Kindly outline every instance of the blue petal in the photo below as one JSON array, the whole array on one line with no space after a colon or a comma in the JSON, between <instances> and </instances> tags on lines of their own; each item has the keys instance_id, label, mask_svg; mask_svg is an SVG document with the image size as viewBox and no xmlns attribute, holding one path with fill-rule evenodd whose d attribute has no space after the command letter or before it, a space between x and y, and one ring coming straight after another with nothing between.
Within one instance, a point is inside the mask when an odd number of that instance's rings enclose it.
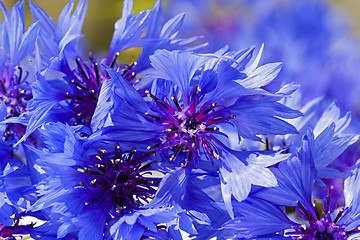
<instances>
[{"instance_id":1,"label":"blue petal","mask_svg":"<svg viewBox=\"0 0 360 240\"><path fill-rule=\"evenodd\" d=\"M248 75L247 79L235 81L237 82L243 86L247 88L259 88L267 85L277 76L281 69L282 64L280 63L271 63L262 66L258 68L252 73L254 75Z\"/></svg>"},{"instance_id":2,"label":"blue petal","mask_svg":"<svg viewBox=\"0 0 360 240\"><path fill-rule=\"evenodd\" d=\"M29 0L29 4L31 12L32 17L34 21L35 22L39 21L40 22L42 31L48 36L54 37L56 26L56 24L52 19L45 11L35 4L33 3Z\"/></svg>"},{"instance_id":3,"label":"blue petal","mask_svg":"<svg viewBox=\"0 0 360 240\"><path fill-rule=\"evenodd\" d=\"M219 154L222 164L220 168L221 188L226 208L232 219L234 216L231 203L231 196L234 196L235 200L242 201L246 199L250 192L252 184L265 187L273 187L277 186L277 181L274 175L267 167L289 158L288 154L276 154L273 156L250 152L238 152L223 148Z\"/></svg>"},{"instance_id":4,"label":"blue petal","mask_svg":"<svg viewBox=\"0 0 360 240\"><path fill-rule=\"evenodd\" d=\"M164 176L159 186L159 188L154 199L149 203L147 207L166 206L170 204L177 203L181 203L186 191L187 183L189 176L189 170L182 168L177 168Z\"/></svg>"},{"instance_id":5,"label":"blue petal","mask_svg":"<svg viewBox=\"0 0 360 240\"><path fill-rule=\"evenodd\" d=\"M87 5L87 1L85 0L80 0L72 16L71 13L74 5L74 1L72 0L66 5L60 14L58 18L57 31L58 36L64 36L69 33L74 34L80 34L85 16L86 15Z\"/></svg>"},{"instance_id":6,"label":"blue petal","mask_svg":"<svg viewBox=\"0 0 360 240\"><path fill-rule=\"evenodd\" d=\"M98 209L100 210L95 210L86 212L82 214L78 217L79 225L81 225L81 228L79 232L78 239L81 240L94 240L103 239L104 228L105 224L106 216L107 218L108 214L109 213L101 211L104 209Z\"/></svg>"},{"instance_id":7,"label":"blue petal","mask_svg":"<svg viewBox=\"0 0 360 240\"><path fill-rule=\"evenodd\" d=\"M111 225L110 229L110 233L112 237L117 240L133 239L137 240L141 238L145 228L156 231L156 228L150 226L155 226L160 223L165 223L169 222L174 219L174 215L170 213L168 209L148 209L146 210L139 210L127 215L122 216L121 218Z\"/></svg>"},{"instance_id":8,"label":"blue petal","mask_svg":"<svg viewBox=\"0 0 360 240\"><path fill-rule=\"evenodd\" d=\"M352 230L360 225L360 195L358 194L360 191L360 160L358 160L356 164L350 168L346 174L346 178L344 182L344 187L345 207L346 219L349 218L345 223L346 227L345 230L347 231Z\"/></svg>"},{"instance_id":9,"label":"blue petal","mask_svg":"<svg viewBox=\"0 0 360 240\"><path fill-rule=\"evenodd\" d=\"M296 224L289 220L283 211L279 208L263 200L255 198L249 197L246 201L239 203L234 204L234 210L243 215L234 219L230 220L223 224L222 228L234 233L237 238L254 238L258 239L265 235L275 234L284 230L289 229Z\"/></svg>"},{"instance_id":10,"label":"blue petal","mask_svg":"<svg viewBox=\"0 0 360 240\"><path fill-rule=\"evenodd\" d=\"M5 101L2 101L0 104L0 121L2 121L6 118L7 114L7 110L6 108ZM0 124L0 135L3 136L3 134L6 129L6 125L4 124Z\"/></svg>"},{"instance_id":11,"label":"blue petal","mask_svg":"<svg viewBox=\"0 0 360 240\"><path fill-rule=\"evenodd\" d=\"M18 46L16 46L16 52L12 53L14 54L12 58L14 63L18 63L28 55L33 53L32 52L34 51L37 38L40 27L40 24L36 23L32 23L28 28L27 31L23 34L22 39L22 40Z\"/></svg>"},{"instance_id":12,"label":"blue petal","mask_svg":"<svg viewBox=\"0 0 360 240\"><path fill-rule=\"evenodd\" d=\"M262 189L254 193L254 196L261 198L273 203L284 206L295 206L297 200L307 209L313 209L311 199L312 192L316 176L316 171L307 139L305 138L301 149L297 157L295 156L288 160L280 163L277 168L275 167L270 169L276 177L278 182L278 187Z\"/></svg>"},{"instance_id":13,"label":"blue petal","mask_svg":"<svg viewBox=\"0 0 360 240\"><path fill-rule=\"evenodd\" d=\"M65 50L66 46L66 52L70 57L75 58L79 56L76 50L76 45L78 41L82 36L81 34L81 30L85 16L87 7L87 0L80 0L73 14L71 15L74 5L74 1L72 0L67 4L61 12L59 16L57 26L55 23L47 13L35 4L30 2L30 7L32 15L34 20L40 21L41 25L42 31L40 31L40 40L42 48L44 51L45 55L49 58L57 56L60 52Z\"/></svg>"},{"instance_id":14,"label":"blue petal","mask_svg":"<svg viewBox=\"0 0 360 240\"><path fill-rule=\"evenodd\" d=\"M352 144L357 137L353 134L349 134L335 135L335 124L333 123L325 129L314 139L314 135L310 128L308 131L308 134L309 142L314 161L316 168L321 168L326 167L338 157L348 146ZM319 174L318 178L328 178L328 176Z\"/></svg>"},{"instance_id":15,"label":"blue petal","mask_svg":"<svg viewBox=\"0 0 360 240\"><path fill-rule=\"evenodd\" d=\"M160 38L171 38L175 35L176 35L178 30L181 26L183 22L185 16L184 12L183 14L179 14L168 21L166 22L161 30Z\"/></svg>"},{"instance_id":16,"label":"blue petal","mask_svg":"<svg viewBox=\"0 0 360 240\"><path fill-rule=\"evenodd\" d=\"M115 28L112 40L110 46L108 56L106 61L106 65L110 65L110 64L114 57L116 52L119 52L132 47L139 47L143 45L143 40L142 42L141 37L145 30L149 19L150 10L140 12L134 16L131 16L132 12L131 7L132 9L132 0L127 0L124 4L122 16L115 24Z\"/></svg>"},{"instance_id":17,"label":"blue petal","mask_svg":"<svg viewBox=\"0 0 360 240\"><path fill-rule=\"evenodd\" d=\"M95 132L105 126L113 125L111 118L108 118L108 114L111 113L115 105L114 94L114 87L112 79L108 79L102 84L100 93L98 98L97 105L94 112L91 122L90 126L93 132Z\"/></svg>"},{"instance_id":18,"label":"blue petal","mask_svg":"<svg viewBox=\"0 0 360 240\"><path fill-rule=\"evenodd\" d=\"M154 55L150 56L151 64L157 71L150 74L153 77L162 78L174 82L178 86L179 86L184 96L184 102L188 101L190 90L190 82L195 73L209 58L194 54L186 52L177 51L157 50Z\"/></svg>"},{"instance_id":19,"label":"blue petal","mask_svg":"<svg viewBox=\"0 0 360 240\"><path fill-rule=\"evenodd\" d=\"M27 124L26 132L23 136L18 143L24 141L32 133L39 127L44 123L50 122L53 117L49 113L52 109L59 101L58 95L59 96L58 92L54 91L49 85L41 74L37 74L37 83L33 87L33 95L34 95L33 99L29 101L28 106L28 111L19 117L21 123Z\"/></svg>"},{"instance_id":20,"label":"blue petal","mask_svg":"<svg viewBox=\"0 0 360 240\"><path fill-rule=\"evenodd\" d=\"M229 109L232 113L236 115L235 119L233 121L236 125L238 132L240 136L254 140L258 140L258 137L256 135L262 134L263 135L281 135L291 133L298 133L295 127L280 118L293 118L297 117L302 114L298 111L289 108L279 103L272 100L266 98L266 97L258 99L252 99L247 97L243 97L238 100L235 104L229 107Z\"/></svg>"}]
</instances>

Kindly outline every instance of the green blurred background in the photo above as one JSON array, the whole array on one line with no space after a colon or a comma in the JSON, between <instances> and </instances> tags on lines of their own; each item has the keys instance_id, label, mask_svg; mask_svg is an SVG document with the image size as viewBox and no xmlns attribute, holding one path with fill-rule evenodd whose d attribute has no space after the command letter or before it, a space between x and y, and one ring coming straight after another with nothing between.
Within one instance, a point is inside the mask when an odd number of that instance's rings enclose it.
<instances>
[{"instance_id":1,"label":"green blurred background","mask_svg":"<svg viewBox=\"0 0 360 240\"><path fill-rule=\"evenodd\" d=\"M122 0L88 0L88 9L83 28L83 32L86 36L89 44L88 48L97 52L101 50L105 52L108 47L112 36L114 23L121 16L122 6ZM354 23L354 35L360 36L360 14L358 13L360 8L360 0L332 0L333 4L340 8L344 13L348 15L350 20ZM56 21L59 13L69 0L33 0L33 2L40 6ZM156 0L134 0L134 9L136 13L146 9L152 8L152 7ZM27 25L29 25L32 21L27 1L26 1L26 13ZM8 10L17 1L15 0L5 0L3 2ZM75 0L76 4L79 0ZM167 2L164 0L163 4Z\"/></svg>"}]
</instances>

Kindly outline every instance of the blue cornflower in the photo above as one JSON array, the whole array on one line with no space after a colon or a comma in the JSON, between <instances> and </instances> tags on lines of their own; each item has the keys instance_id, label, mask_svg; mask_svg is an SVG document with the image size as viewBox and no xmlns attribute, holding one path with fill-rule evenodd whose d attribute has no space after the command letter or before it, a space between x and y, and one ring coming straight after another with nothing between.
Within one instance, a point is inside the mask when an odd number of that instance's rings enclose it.
<instances>
[{"instance_id":1,"label":"blue cornflower","mask_svg":"<svg viewBox=\"0 0 360 240\"><path fill-rule=\"evenodd\" d=\"M294 90L293 86L287 85L278 92L274 94L265 91L259 87L267 84L275 77L279 70L279 64L269 64L256 69L259 57L254 62L249 64L253 49L241 52L225 54L224 59L230 58L230 60L217 59L207 56L194 54L188 52L159 50L150 57L154 70L146 76L155 80L152 88L153 92L148 91L142 96L128 84L124 80L120 75L110 69L108 71L114 86L110 83L103 90L105 103L98 106L100 111L106 108L110 113L103 127L109 127L118 131L119 136L130 137L127 133L132 132L136 134L146 132L152 135L139 136L137 142L154 142L146 149L150 150L155 149L164 151L175 146L175 150L170 158L172 162L180 152L188 152L184 164L188 164L191 159L196 160L202 148L209 159L213 157L218 158L217 144L221 144L215 136L226 132L223 126L233 124L239 137L260 140L257 134L268 134L297 133L296 129L278 117L293 118L299 116L299 112L286 107L278 102L281 98ZM117 104L121 108L113 108ZM116 87L115 91L108 89ZM117 100L114 96L122 98ZM233 54L234 59L229 55ZM127 109L126 113L122 108ZM262 116L261 120L258 116Z\"/></svg>"},{"instance_id":2,"label":"blue cornflower","mask_svg":"<svg viewBox=\"0 0 360 240\"><path fill-rule=\"evenodd\" d=\"M300 101L298 93L292 96L292 97L299 100L287 99L285 105L298 109L305 114L299 118L289 120L298 130L301 134L296 135L276 136L273 138L268 138L267 141L269 148L273 150L277 150L287 148L291 151L296 152L298 147L302 144L302 137L307 136L312 153L316 170L318 171L316 183L320 186L325 186L324 182L320 179L342 177L343 173L336 169L337 158L350 146L359 140L359 135L351 132L357 132L349 126L351 123L351 113L348 112L342 117L341 110L336 101L332 101L326 105L324 110L320 111L321 103L325 102L322 98L318 98L311 101L301 108L298 106L293 106L299 104Z\"/></svg>"},{"instance_id":3,"label":"blue cornflower","mask_svg":"<svg viewBox=\"0 0 360 240\"><path fill-rule=\"evenodd\" d=\"M340 171L335 169L334 165L336 165L336 159L351 145L359 141L359 134L347 133L344 132L349 132L348 127L351 121L351 116L350 112L346 113L342 118L340 114L340 109L335 102L332 102L325 110L316 124L313 130L309 129L307 134L317 172L317 176L316 183L321 186L326 186L320 179L327 178L334 178L344 176Z\"/></svg>"},{"instance_id":4,"label":"blue cornflower","mask_svg":"<svg viewBox=\"0 0 360 240\"><path fill-rule=\"evenodd\" d=\"M1 22L0 27L0 36L1 34L0 49L0 101L5 103L7 110L7 114L6 118L17 117L22 113L27 111L27 103L32 97L30 86L31 81L28 81L28 73L23 65L22 60L33 55L33 52L35 48L36 40L40 25L36 23L31 24L26 32L25 30L24 2L22 1L15 4L9 13L3 4L0 2L4 17L4 22ZM25 127L18 124L16 125L7 125L4 133L2 136L4 140L17 141L21 136L25 130Z\"/></svg>"},{"instance_id":5,"label":"blue cornflower","mask_svg":"<svg viewBox=\"0 0 360 240\"><path fill-rule=\"evenodd\" d=\"M82 37L81 30L87 7L87 0L80 1L73 14L71 12L74 6L74 1L69 2L62 11L56 24L47 13L34 3L30 3L30 6L33 18L41 23L42 31L40 38L41 48L46 52L47 56L40 55L40 50L38 49L34 66L36 73L36 82L33 88L34 99L28 103L28 111L19 118L21 123L27 125L27 130L21 140L24 140L43 123L55 121L66 122L73 125L82 125L89 126L95 109L102 83L108 78L106 73L94 56L90 55L89 61L84 61L78 52L77 47L78 40ZM130 80L136 76L131 70L132 65L119 65L115 63L119 53L111 55L109 66L115 68ZM141 35L145 28L147 22L139 18L140 14L144 19L143 12L135 16L133 24L137 24L142 27L137 32ZM62 75L66 75L63 78L48 80L46 76L48 71L54 73L54 71ZM133 25L129 26L125 23L121 26L124 31L128 27L132 32L135 28Z\"/></svg>"},{"instance_id":6,"label":"blue cornflower","mask_svg":"<svg viewBox=\"0 0 360 240\"><path fill-rule=\"evenodd\" d=\"M316 185L321 188L316 189L316 193L313 193L314 196L323 196L327 190L325 186L330 184L337 185L342 185L342 179L339 179L344 176L346 171L350 168L355 161L352 159L356 158L356 143L359 139L359 135L354 133L357 131L350 126L355 122L351 120L351 116L350 111L342 116L341 109L335 101L328 102L322 98L318 98L311 101L302 107L300 98L301 96L299 92L294 93L291 98L286 98L285 105L300 110L304 115L296 119L289 120L298 130L301 133L297 135L281 135L273 137L266 137L266 148L274 150L284 149L291 152L296 152L298 147L302 145L302 137L307 136L312 153L317 174ZM338 187L331 191L341 205L343 201L343 189ZM261 147L259 143L255 147ZM250 150L255 148L249 144L251 146ZM349 152L350 145L352 150ZM340 154L346 154L343 156Z\"/></svg>"},{"instance_id":7,"label":"blue cornflower","mask_svg":"<svg viewBox=\"0 0 360 240\"><path fill-rule=\"evenodd\" d=\"M275 238L310 239L357 239L360 229L360 223L358 217L359 212L357 192L359 177L359 162L348 171L344 185L345 205L344 209L337 211L336 200L331 197L331 191L333 187L330 187L327 195L322 204L322 214L315 201L312 203L312 194L317 172L313 160L311 151L308 140L304 137L303 146L299 151L298 155L286 161L280 163L277 167L273 167L272 170L277 178L279 186L274 188L262 189L255 191L253 195L244 202L234 204L234 211L239 214L236 218L225 223L222 229L228 230L238 238L243 239L271 236ZM296 220L290 220L279 206L295 206L296 213L304 222L296 222Z\"/></svg>"},{"instance_id":8,"label":"blue cornflower","mask_svg":"<svg viewBox=\"0 0 360 240\"><path fill-rule=\"evenodd\" d=\"M216 53L208 55L200 55L188 52L159 50L149 58L154 69L146 76L154 81L151 91L146 91L142 96L120 75L110 69L108 71L110 78L102 90L97 110L109 113L93 131L98 131L94 136L101 136L110 141L120 140L124 147L132 143L152 151L162 153L173 168L177 166L195 168L201 156L207 158L211 162L217 160L221 163L219 167L222 185L223 196L231 213L231 196L233 195L240 201L246 198L252 185L269 186L276 186L276 180L267 167L285 159L286 155L279 154L265 155L254 152L237 152L226 146L226 133L235 132L238 139L246 138L260 141L259 134L274 134L297 133L296 129L281 118L293 118L299 116L299 112L282 105L277 101L297 89L292 85L286 85L276 93L268 92L260 88L273 80L280 69L278 63L257 67L260 58L259 54L252 62L253 49L236 52L229 52L223 49Z\"/></svg>"},{"instance_id":9,"label":"blue cornflower","mask_svg":"<svg viewBox=\"0 0 360 240\"><path fill-rule=\"evenodd\" d=\"M175 216L165 208L147 208L146 204L153 198L161 178L153 175L155 162L149 157L154 153L145 153L137 152L134 147L131 151L123 152L118 145L104 147L99 141L95 142L81 137L69 126L58 123L46 125L40 131L46 139L46 147L39 156L37 163L44 172L44 179L38 186L41 197L31 208L32 211L42 210L50 207L55 225L59 226L57 233L58 238L64 237L71 232L78 232L79 239L139 239L149 231L155 233L160 229L156 228L158 224L170 222ZM57 215L63 215L60 219Z\"/></svg>"},{"instance_id":10,"label":"blue cornflower","mask_svg":"<svg viewBox=\"0 0 360 240\"><path fill-rule=\"evenodd\" d=\"M19 124L6 124L3 122L12 121L12 117L17 117L22 113L27 111L27 103L32 97L30 85L32 81L26 69L28 64L24 60L32 56L34 51L39 29L39 23L32 23L25 32L24 0L15 4L9 13L1 1L0 6L4 16L4 21L0 23L0 112L0 138L0 234L0 239L15 239L14 234L21 234L28 233L32 227L19 224L19 220L31 203L35 201L35 189L32 185L32 178L28 166L24 164L15 152L17 149L13 147L25 131L25 127ZM27 155L26 150L23 149L22 155Z\"/></svg>"}]
</instances>

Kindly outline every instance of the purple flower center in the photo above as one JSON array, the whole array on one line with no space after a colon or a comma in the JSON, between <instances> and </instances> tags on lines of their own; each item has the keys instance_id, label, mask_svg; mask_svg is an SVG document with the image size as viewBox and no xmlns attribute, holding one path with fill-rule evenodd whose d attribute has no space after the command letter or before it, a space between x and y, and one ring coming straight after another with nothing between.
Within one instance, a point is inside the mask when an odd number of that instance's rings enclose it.
<instances>
[{"instance_id":1,"label":"purple flower center","mask_svg":"<svg viewBox=\"0 0 360 240\"><path fill-rule=\"evenodd\" d=\"M343 213L343 209L339 211L334 219L331 218L331 214L335 211L334 202L330 201L332 200L330 195L333 188L334 187L330 187L327 196L323 202L323 210L324 214L322 218L316 206L315 201L312 209L307 209L299 202L297 202L296 212L300 217L308 222L310 226L302 225L297 226L298 229L294 232L291 232L290 235L295 235L297 237L293 236L294 239L324 240L345 240L351 234L360 231L360 229L356 228L350 231L345 231L345 226L337 224Z\"/></svg>"},{"instance_id":2,"label":"purple flower center","mask_svg":"<svg viewBox=\"0 0 360 240\"><path fill-rule=\"evenodd\" d=\"M76 115L76 119L73 125L81 124L89 126L92 116L95 110L96 105L102 82L106 80L107 76L100 73L98 63L91 58L90 62L83 62L79 57L76 61L78 67L74 73L76 77L69 82L75 86L74 91L65 93L64 97L70 100L70 107Z\"/></svg>"},{"instance_id":3,"label":"purple flower center","mask_svg":"<svg viewBox=\"0 0 360 240\"><path fill-rule=\"evenodd\" d=\"M174 151L170 158L170 162L174 160L180 152L187 152L185 162L182 163L182 167L186 167L192 158L196 160L202 149L207 157L210 161L213 157L220 159L215 145L212 140L214 138L213 134L220 134L218 125L228 122L236 116L230 114L223 106L217 106L217 103L202 102L204 95L199 95L200 87L195 87L191 93L189 104L181 106L175 96L171 96L171 102L158 99L158 98L146 90L145 96L150 97L155 101L157 108L152 108L155 114L149 113L145 114L149 121L159 126L161 130L161 142L153 146L150 146L146 149L150 150L158 148L162 151L174 147Z\"/></svg>"},{"instance_id":4,"label":"purple flower center","mask_svg":"<svg viewBox=\"0 0 360 240\"><path fill-rule=\"evenodd\" d=\"M23 112L27 111L26 107L27 103L32 97L29 84L25 82L27 75L27 73L24 77L23 71L21 67L17 66L11 71L9 66L6 65L3 71L2 78L0 81L0 102L4 101L7 109L7 114L6 118L17 117ZM3 140L6 141L13 138L17 139L21 138L24 133L25 133L26 127L20 124L8 124L4 133ZM32 136L30 136L30 140L34 140Z\"/></svg>"},{"instance_id":5,"label":"purple flower center","mask_svg":"<svg viewBox=\"0 0 360 240\"><path fill-rule=\"evenodd\" d=\"M92 117L94 113L100 92L102 83L109 78L106 70L101 67L91 55L90 57L90 61L86 62L77 57L76 61L77 67L72 74L73 78L69 81L75 87L73 91L65 93L64 97L70 100L69 104L72 111L75 115L75 120L73 124L74 125L80 124L84 125L89 126ZM131 69L137 63L135 62L129 65L125 64L116 64L116 60L119 54L117 53L114 57L113 61L110 63L110 67L116 69L123 77L129 81L133 81L136 75Z\"/></svg>"},{"instance_id":6,"label":"purple flower center","mask_svg":"<svg viewBox=\"0 0 360 240\"><path fill-rule=\"evenodd\" d=\"M92 179L88 182L83 182L82 185L89 190L93 191L95 198L90 201L85 203L86 206L94 204L100 204L104 201L110 201L111 204L114 204L116 212L122 214L126 211L130 211L142 204L145 204L154 197L158 185L162 178L152 176L152 172L148 170L150 169L153 162L149 161L149 156L153 154L153 152L141 155L137 153L135 149L132 149L130 153L125 154L120 151L119 145L117 145L115 151L111 153L109 153L104 150L99 150L98 155L93 156L96 163L82 170L85 172L92 175Z\"/></svg>"},{"instance_id":7,"label":"purple flower center","mask_svg":"<svg viewBox=\"0 0 360 240\"><path fill-rule=\"evenodd\" d=\"M29 92L21 82L23 80L23 71L21 67L17 66L15 69L17 74L10 73L9 68L5 67L3 74L2 80L0 80L0 86L1 84L0 93L0 97L1 101L4 101L7 107L8 113L7 117L16 117L20 115L24 111L26 111L26 107L27 101L29 101L32 97L31 93L26 93Z\"/></svg>"}]
</instances>

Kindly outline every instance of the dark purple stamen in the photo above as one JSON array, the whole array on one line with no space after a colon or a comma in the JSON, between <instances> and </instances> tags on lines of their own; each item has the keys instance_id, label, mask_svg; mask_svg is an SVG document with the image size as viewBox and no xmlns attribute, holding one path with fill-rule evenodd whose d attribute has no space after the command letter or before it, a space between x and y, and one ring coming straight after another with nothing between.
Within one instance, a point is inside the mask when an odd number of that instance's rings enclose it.
<instances>
[{"instance_id":1,"label":"dark purple stamen","mask_svg":"<svg viewBox=\"0 0 360 240\"><path fill-rule=\"evenodd\" d=\"M112 63L111 61L110 67L113 68L119 55L119 51L118 53L117 51L113 58Z\"/></svg>"},{"instance_id":2,"label":"dark purple stamen","mask_svg":"<svg viewBox=\"0 0 360 240\"><path fill-rule=\"evenodd\" d=\"M161 142L153 146L149 146L147 150L152 150L156 149L162 151L172 148L174 152L170 157L169 161L174 161L181 151L187 154L181 165L187 167L191 159L195 159L195 165L201 148L209 160L213 158L220 158L216 147L211 140L214 138L211 134L219 132L219 128L215 125L226 123L235 117L235 115L227 115L222 106L217 106L217 103L202 102L203 96L198 93L202 90L197 86L191 91L189 104L181 106L178 100L175 96L171 96L171 101L162 100L157 97L148 91L145 91L144 97L150 97L155 103L156 107L153 107L151 113L146 113L147 120L158 125L163 129Z\"/></svg>"},{"instance_id":3,"label":"dark purple stamen","mask_svg":"<svg viewBox=\"0 0 360 240\"><path fill-rule=\"evenodd\" d=\"M299 201L295 202L297 203L296 211L298 215L309 223L309 226L301 225L297 225L297 230L293 232L289 232L289 235L294 239L322 240L344 240L348 238L351 233L360 232L360 228L356 228L349 231L345 231L345 225L337 225L337 223L342 216L344 209L340 210L333 221L331 216L335 209L332 205L331 196L331 190L334 188L331 186L326 197L323 202L323 210L324 214L322 218L316 206L316 202L315 201L311 209L306 209Z\"/></svg>"},{"instance_id":4,"label":"dark purple stamen","mask_svg":"<svg viewBox=\"0 0 360 240\"><path fill-rule=\"evenodd\" d=\"M2 80L0 80L1 89L0 94L0 100L4 101L8 109L9 113L7 117L17 117L24 111L26 111L26 105L27 101L31 99L32 97L31 93L27 93L27 90L21 85L21 81L24 77L23 76L23 71L21 67L17 66L16 65L15 70L18 70L18 75L14 74L13 76L9 76L7 71L5 71L5 75Z\"/></svg>"},{"instance_id":5,"label":"dark purple stamen","mask_svg":"<svg viewBox=\"0 0 360 240\"><path fill-rule=\"evenodd\" d=\"M4 102L6 106L7 110L7 114L6 118L17 117L23 112L27 111L26 107L27 103L32 97L29 84L25 82L25 81L29 73L24 74L23 68L16 66L11 71L8 65L4 70L3 74L0 78L0 102ZM5 142L11 139L17 140L22 137L25 131L25 127L19 124L8 124L2 138ZM31 135L30 139L33 140L35 139ZM31 141L34 143L35 145L35 141Z\"/></svg>"},{"instance_id":6,"label":"dark purple stamen","mask_svg":"<svg viewBox=\"0 0 360 240\"><path fill-rule=\"evenodd\" d=\"M7 91L4 85L3 81L0 81L2 90L4 94L7 94Z\"/></svg>"},{"instance_id":7,"label":"dark purple stamen","mask_svg":"<svg viewBox=\"0 0 360 240\"><path fill-rule=\"evenodd\" d=\"M269 140L266 136L265 141L265 148L266 150L270 150L270 145Z\"/></svg>"},{"instance_id":8,"label":"dark purple stamen","mask_svg":"<svg viewBox=\"0 0 360 240\"><path fill-rule=\"evenodd\" d=\"M135 147L128 153L121 152L119 145L116 145L114 152L110 153L104 150L99 150L97 156L94 156L94 160L98 162L92 166L83 169L84 172L93 175L93 179L91 181L82 183L82 186L90 190L98 192L98 197L84 204L87 206L94 204L100 204L105 200L111 201L114 205L116 211L121 214L127 211L130 211L142 204L148 203L154 196L161 178L151 176L151 172L149 170L154 162L149 161L149 156L155 152L141 154L137 153Z\"/></svg>"},{"instance_id":9,"label":"dark purple stamen","mask_svg":"<svg viewBox=\"0 0 360 240\"><path fill-rule=\"evenodd\" d=\"M96 78L96 83L99 84L100 82L100 78L99 74L98 63L96 62L94 62L94 66Z\"/></svg>"},{"instance_id":10,"label":"dark purple stamen","mask_svg":"<svg viewBox=\"0 0 360 240\"><path fill-rule=\"evenodd\" d=\"M82 74L85 78L85 79L89 80L89 78L85 72L84 68L82 66L80 61L82 60L80 58L76 58L76 63L78 67L78 68L81 72Z\"/></svg>"},{"instance_id":11,"label":"dark purple stamen","mask_svg":"<svg viewBox=\"0 0 360 240\"><path fill-rule=\"evenodd\" d=\"M133 71L132 68L137 65L137 62L133 62L129 65L124 64L121 66L124 66L122 74L123 77L129 81L130 81L135 78L136 74L137 73Z\"/></svg>"},{"instance_id":12,"label":"dark purple stamen","mask_svg":"<svg viewBox=\"0 0 360 240\"><path fill-rule=\"evenodd\" d=\"M21 67L17 66L15 68L19 70L19 75L18 79L17 84L20 85L22 77L23 71Z\"/></svg>"},{"instance_id":13,"label":"dark purple stamen","mask_svg":"<svg viewBox=\"0 0 360 240\"><path fill-rule=\"evenodd\" d=\"M64 98L70 100L69 104L74 114L73 116L74 118L73 125L81 124L84 125L89 126L92 117L94 113L98 98L103 82L110 78L105 69L98 64L93 56L89 55L89 61L84 61L80 58L75 59L76 64L77 68L73 71L72 76L74 78L69 81L74 87L73 91L64 94ZM136 73L130 69L137 63L130 64L129 66L124 64L120 65L116 64L117 57L120 56L118 52L114 57L112 62L110 63L110 67L124 75L124 71L128 71L125 77L129 81L136 77Z\"/></svg>"}]
</instances>

